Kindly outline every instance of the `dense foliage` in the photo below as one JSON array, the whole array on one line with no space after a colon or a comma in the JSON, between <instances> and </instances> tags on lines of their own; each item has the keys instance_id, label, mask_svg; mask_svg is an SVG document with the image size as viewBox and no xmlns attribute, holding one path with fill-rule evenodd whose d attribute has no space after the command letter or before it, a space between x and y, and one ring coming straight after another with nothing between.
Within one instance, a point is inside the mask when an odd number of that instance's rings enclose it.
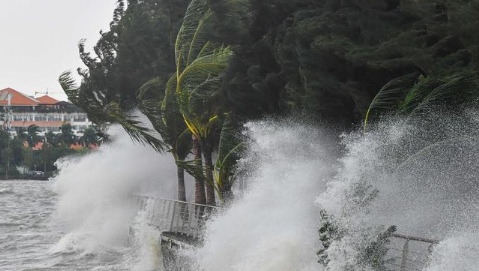
<instances>
[{"instance_id":1,"label":"dense foliage","mask_svg":"<svg viewBox=\"0 0 479 271\"><path fill-rule=\"evenodd\" d=\"M459 106L477 99L479 79L478 69L479 37L474 33L479 27L479 0L435 0L431 1L391 0L360 1L356 0L230 0L226 1L204 0L167 0L127 1L119 0L109 32L103 33L92 54L85 51L84 42L80 43L80 57L88 68L78 70L83 80L78 87L67 72L59 78L71 101L82 108L97 122L118 122L137 140L150 144L160 151L171 151L178 165L179 199L184 200L183 168L196 177L197 203L215 203L213 188L223 197L227 198L233 181L235 162L242 145L234 135L242 122L270 115L298 114L344 131L364 122L365 129L385 113L412 116L425 114L430 107L439 104ZM134 107L146 115L163 139L159 140L135 116ZM211 162L212 152L219 152L216 163ZM194 161L185 161L190 153L194 154Z\"/></svg>"},{"instance_id":2,"label":"dense foliage","mask_svg":"<svg viewBox=\"0 0 479 271\"><path fill-rule=\"evenodd\" d=\"M55 134L51 131L42 136L40 134L39 127L35 125L31 125L26 129L21 128L16 131L17 135L13 137L6 130L0 129L0 178L7 177L17 177L28 178L33 176L36 171L40 171L49 176L58 169L56 163L58 159L71 155L81 155L90 151L89 147L98 145L100 141L94 129L90 128L86 129L83 136L79 137L74 135L70 124L64 124L61 128L61 133ZM72 148L75 144L79 144L76 149Z\"/></svg>"}]
</instances>

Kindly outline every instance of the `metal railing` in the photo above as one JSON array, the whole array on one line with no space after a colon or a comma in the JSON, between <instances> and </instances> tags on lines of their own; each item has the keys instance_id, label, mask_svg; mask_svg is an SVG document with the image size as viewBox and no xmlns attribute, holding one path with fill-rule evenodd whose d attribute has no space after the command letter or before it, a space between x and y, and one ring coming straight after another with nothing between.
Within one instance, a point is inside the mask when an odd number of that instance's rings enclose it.
<instances>
[{"instance_id":1,"label":"metal railing","mask_svg":"<svg viewBox=\"0 0 479 271\"><path fill-rule=\"evenodd\" d=\"M180 201L152 197L140 195L129 195L129 201L130 205L137 210L146 212L147 223L162 232L167 233L172 233L180 236L192 238L197 240L201 238L205 223L211 215L215 214L221 208L212 206L202 205ZM431 239L410 236L399 234L393 234L391 240L387 256L386 265L388 271L419 271L426 267L429 262L434 247L439 241Z\"/></svg>"},{"instance_id":2,"label":"metal railing","mask_svg":"<svg viewBox=\"0 0 479 271\"><path fill-rule=\"evenodd\" d=\"M174 200L165 199L139 195L130 195L129 198L130 205L139 211L145 211L148 224L155 227L160 231L178 234L181 236L197 239L201 236L206 220L212 215L217 212L218 207L197 204Z\"/></svg>"},{"instance_id":3,"label":"metal railing","mask_svg":"<svg viewBox=\"0 0 479 271\"><path fill-rule=\"evenodd\" d=\"M435 245L439 243L439 241L426 238L416 237L399 234L394 234L392 237L387 260L387 269L393 271L419 271L426 267L429 262Z\"/></svg>"}]
</instances>

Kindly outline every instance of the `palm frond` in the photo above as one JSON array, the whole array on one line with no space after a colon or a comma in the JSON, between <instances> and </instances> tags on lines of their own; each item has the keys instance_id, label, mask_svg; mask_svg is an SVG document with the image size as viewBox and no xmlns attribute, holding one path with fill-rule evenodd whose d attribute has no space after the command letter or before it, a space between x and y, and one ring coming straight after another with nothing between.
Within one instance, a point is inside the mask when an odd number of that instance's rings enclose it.
<instances>
[{"instance_id":1,"label":"palm frond","mask_svg":"<svg viewBox=\"0 0 479 271\"><path fill-rule=\"evenodd\" d=\"M424 112L425 112L433 106L447 103L450 106L454 106L460 104L467 104L468 102L472 102L479 98L479 73L474 70L465 70L467 71L462 71L443 78L444 83L432 90L411 112L410 117L413 117Z\"/></svg>"},{"instance_id":2,"label":"palm frond","mask_svg":"<svg viewBox=\"0 0 479 271\"><path fill-rule=\"evenodd\" d=\"M214 122L210 121L216 116L215 108L211 103L212 99L218 92L221 88L220 74L225 71L228 66L232 53L231 49L227 47L214 50L212 54L203 56L192 62L181 74L178 78L176 89L177 99L179 106L188 127L194 134L204 138L208 135Z\"/></svg>"},{"instance_id":3,"label":"palm frond","mask_svg":"<svg viewBox=\"0 0 479 271\"><path fill-rule=\"evenodd\" d=\"M218 76L227 69L230 60L232 56L231 48L227 47L216 50L211 54L197 59L187 67L185 69L178 77L176 92L178 96L178 102L182 111L189 111L191 95L194 93L198 93L198 89L210 90L211 91L202 93L210 93L216 91L222 86Z\"/></svg>"},{"instance_id":4,"label":"palm frond","mask_svg":"<svg viewBox=\"0 0 479 271\"><path fill-rule=\"evenodd\" d=\"M156 132L158 132L166 143L173 144L170 139L168 129L163 121L163 112L161 108L162 103L165 95L163 90L164 86L164 82L159 77L155 77L147 82L138 90L138 94L137 96L138 100L139 110L149 119L153 126Z\"/></svg>"},{"instance_id":5,"label":"palm frond","mask_svg":"<svg viewBox=\"0 0 479 271\"><path fill-rule=\"evenodd\" d=\"M175 52L178 75L181 70L192 62L207 42L208 40L206 30L207 21L211 18L211 11L208 6L206 0L192 0L186 12L183 23L178 34L175 46Z\"/></svg>"},{"instance_id":6,"label":"palm frond","mask_svg":"<svg viewBox=\"0 0 479 271\"><path fill-rule=\"evenodd\" d=\"M105 109L106 114L112 119L116 121L119 125L120 124L133 140L143 144L149 145L159 152L163 152L168 150L168 146L160 139L153 135L151 130L145 126L142 122L138 120L138 117L126 114L125 114L120 110L119 105L115 103L110 103Z\"/></svg>"},{"instance_id":7,"label":"palm frond","mask_svg":"<svg viewBox=\"0 0 479 271\"><path fill-rule=\"evenodd\" d=\"M195 178L205 180L204 169L202 166L198 166L198 164L199 164L197 160L176 160L176 165L186 170L189 174Z\"/></svg>"},{"instance_id":8,"label":"palm frond","mask_svg":"<svg viewBox=\"0 0 479 271\"><path fill-rule=\"evenodd\" d=\"M406 96L403 102L399 106L400 112L403 114L410 114L433 90L440 86L443 82L436 76L431 75L426 77L421 77L419 81L413 86Z\"/></svg>"},{"instance_id":9,"label":"palm frond","mask_svg":"<svg viewBox=\"0 0 479 271\"><path fill-rule=\"evenodd\" d=\"M79 88L77 85L75 80L72 76L70 71L65 71L60 75L59 80L60 85L68 97L70 101L74 103L78 101L79 95Z\"/></svg>"},{"instance_id":10,"label":"palm frond","mask_svg":"<svg viewBox=\"0 0 479 271\"><path fill-rule=\"evenodd\" d=\"M233 184L235 176L236 163L240 156L240 154L244 149L244 142L241 141L238 136L239 129L232 119L231 115L226 115L221 131L218 150L218 158L214 167L214 177L216 185L221 194L230 190Z\"/></svg>"},{"instance_id":11,"label":"palm frond","mask_svg":"<svg viewBox=\"0 0 479 271\"><path fill-rule=\"evenodd\" d=\"M392 80L389 82L380 90L371 103L367 112L364 123L364 130L366 130L369 122L376 117L385 112L390 112L396 110L400 104L404 99L410 90L418 80L418 73L412 73Z\"/></svg>"}]
</instances>

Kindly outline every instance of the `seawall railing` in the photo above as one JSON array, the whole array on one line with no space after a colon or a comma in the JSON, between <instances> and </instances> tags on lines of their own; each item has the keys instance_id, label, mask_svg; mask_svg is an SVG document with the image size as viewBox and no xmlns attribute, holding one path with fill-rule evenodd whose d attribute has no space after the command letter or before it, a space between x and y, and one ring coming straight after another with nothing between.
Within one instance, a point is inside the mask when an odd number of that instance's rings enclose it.
<instances>
[{"instance_id":1,"label":"seawall railing","mask_svg":"<svg viewBox=\"0 0 479 271\"><path fill-rule=\"evenodd\" d=\"M130 195L129 202L138 210L142 210L146 212L146 218L149 225L154 227L163 232L177 235L177 237L182 238L182 237L196 240L200 238L206 221L212 215L218 211L218 207L209 206L174 200L165 199L140 195Z\"/></svg>"},{"instance_id":2,"label":"seawall railing","mask_svg":"<svg viewBox=\"0 0 479 271\"><path fill-rule=\"evenodd\" d=\"M393 234L389 249L387 266L390 271L422 271L427 265L433 252L434 246L438 244L438 240L431 239L398 234Z\"/></svg>"},{"instance_id":3,"label":"seawall railing","mask_svg":"<svg viewBox=\"0 0 479 271\"><path fill-rule=\"evenodd\" d=\"M149 225L156 228L167 236L176 239L175 241L189 243L188 241L195 241L200 240L204 227L205 223L209 218L221 209L217 207L204 205L140 195L130 195L129 198L130 205L138 211L144 211ZM393 234L390 243L386 261L387 271L419 271L426 267L430 260L434 247L440 241L431 239L398 234Z\"/></svg>"}]
</instances>

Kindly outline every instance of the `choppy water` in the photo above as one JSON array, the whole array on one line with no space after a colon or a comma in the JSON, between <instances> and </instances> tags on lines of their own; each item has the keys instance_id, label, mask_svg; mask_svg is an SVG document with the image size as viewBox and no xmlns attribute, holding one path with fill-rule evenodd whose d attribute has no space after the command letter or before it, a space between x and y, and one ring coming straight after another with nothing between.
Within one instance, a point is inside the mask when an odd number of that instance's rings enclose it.
<instances>
[{"instance_id":1,"label":"choppy water","mask_svg":"<svg viewBox=\"0 0 479 271\"><path fill-rule=\"evenodd\" d=\"M52 191L52 182L22 181L0 181L0 270L11 271L17 271L26 270L30 271L71 270L130 270L129 265L132 260L131 248L126 243L122 246L99 249L95 252L84 253L85 251L79 248L76 243L81 242L82 236L64 232L68 229L57 215L57 195Z\"/></svg>"},{"instance_id":2,"label":"choppy water","mask_svg":"<svg viewBox=\"0 0 479 271\"><path fill-rule=\"evenodd\" d=\"M51 223L51 218L55 211L55 196L48 183L44 182L14 181L5 181L0 183L0 270L27 270L33 268L39 268L36 270L42 270L41 268L51 267L55 258L48 254L49 250L61 234L57 226Z\"/></svg>"}]
</instances>

